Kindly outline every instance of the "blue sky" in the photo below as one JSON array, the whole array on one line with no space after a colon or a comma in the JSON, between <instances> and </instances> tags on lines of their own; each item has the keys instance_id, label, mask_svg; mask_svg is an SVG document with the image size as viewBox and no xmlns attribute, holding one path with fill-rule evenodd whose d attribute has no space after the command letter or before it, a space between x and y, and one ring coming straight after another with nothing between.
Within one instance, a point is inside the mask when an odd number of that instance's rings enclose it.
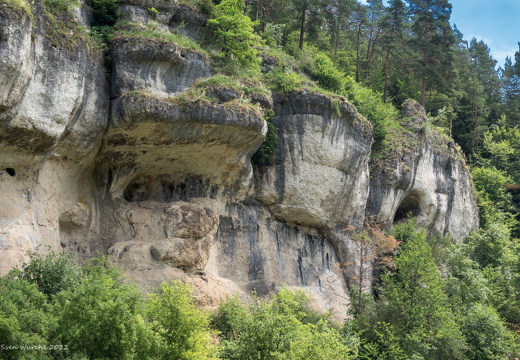
<instances>
[{"instance_id":1,"label":"blue sky","mask_svg":"<svg viewBox=\"0 0 520 360\"><path fill-rule=\"evenodd\" d=\"M453 6L451 20L464 35L465 39L469 40L474 37L480 40L484 40L490 48L493 56L498 62L498 66L503 66L506 56L513 57L515 52L519 49L518 44L520 40L520 0L450 0Z\"/></svg>"},{"instance_id":2,"label":"blue sky","mask_svg":"<svg viewBox=\"0 0 520 360\"><path fill-rule=\"evenodd\" d=\"M451 22L463 33L465 39L469 41L474 37L478 40L483 40L489 47L493 56L498 62L498 66L503 66L506 56L513 57L515 52L519 49L518 44L520 40L520 0L451 0L452 8ZM359 0L361 3L365 0Z\"/></svg>"}]
</instances>

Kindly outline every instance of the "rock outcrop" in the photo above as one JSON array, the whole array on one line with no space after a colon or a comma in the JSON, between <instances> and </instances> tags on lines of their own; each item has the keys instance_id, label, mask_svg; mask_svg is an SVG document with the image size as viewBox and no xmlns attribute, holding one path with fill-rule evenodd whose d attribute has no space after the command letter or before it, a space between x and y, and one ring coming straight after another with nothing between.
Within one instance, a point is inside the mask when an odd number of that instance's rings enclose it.
<instances>
[{"instance_id":1,"label":"rock outcrop","mask_svg":"<svg viewBox=\"0 0 520 360\"><path fill-rule=\"evenodd\" d=\"M111 87L106 80L102 52L89 45L87 33L78 33L73 47L47 38L45 21L34 22L23 10L0 4L0 185L0 274L25 261L27 252L42 246L73 252L80 262L100 252L112 255L113 262L146 290L172 278L192 282L201 305L214 306L229 293L255 291L267 295L283 286L307 288L320 308L333 308L335 318L345 317L350 299L348 283L356 274L357 252L352 233L360 230L368 216L386 227L410 214L431 231L461 240L478 225L477 208L468 170L456 145L427 128L423 111L411 102L404 105L403 130L395 144L389 141L371 161L372 126L347 100L306 90L283 95L240 91L224 84L202 87L200 79L214 75L206 58L200 51L155 37L147 38L123 31L111 42ZM137 27L155 22L156 31L180 31L197 37L206 18L187 5L165 2L131 0L121 6L122 17ZM251 157L266 137L267 125L262 112L272 107L278 140L270 166L252 168ZM148 8L160 9L160 16L149 12Z\"/></svg>"},{"instance_id":2,"label":"rock outcrop","mask_svg":"<svg viewBox=\"0 0 520 360\"><path fill-rule=\"evenodd\" d=\"M350 225L360 227L363 222L363 216L369 184L368 163L372 138L372 128L369 122L359 114L355 108L343 99L331 99L323 95L310 93L306 94L293 92L287 97L278 96L275 100L275 116L272 123L278 128L278 143L273 166L265 170L257 186L257 198L265 204L274 216L289 224L319 228L337 229Z\"/></svg>"},{"instance_id":3,"label":"rock outcrop","mask_svg":"<svg viewBox=\"0 0 520 360\"><path fill-rule=\"evenodd\" d=\"M372 163L370 194L367 206L367 215L373 217L377 223L387 226L411 216L416 218L419 226L427 227L431 234L440 234L458 240L464 239L470 231L478 227L478 215L475 196L471 183L471 176L465 164L464 158L460 150L452 140L428 128L425 112L416 102L409 100L403 104L404 133L392 135L393 139L381 151L379 159L374 159Z\"/></svg>"},{"instance_id":4,"label":"rock outcrop","mask_svg":"<svg viewBox=\"0 0 520 360\"><path fill-rule=\"evenodd\" d=\"M13 266L22 264L28 250L34 250L39 245L46 245L57 251L61 249L69 239L77 238L85 243L82 249L70 245L74 251L89 252L92 247L89 242L99 232L96 228L97 201L92 173L93 165L108 118L108 94L102 53L92 48L82 33L72 33L70 39L59 43L51 36L46 36L46 29L51 25L43 18L38 21L27 14L25 10L2 3L0 9L0 189L3 194L0 207L0 271L4 273ZM41 12L40 4L36 4L37 9Z\"/></svg>"}]
</instances>

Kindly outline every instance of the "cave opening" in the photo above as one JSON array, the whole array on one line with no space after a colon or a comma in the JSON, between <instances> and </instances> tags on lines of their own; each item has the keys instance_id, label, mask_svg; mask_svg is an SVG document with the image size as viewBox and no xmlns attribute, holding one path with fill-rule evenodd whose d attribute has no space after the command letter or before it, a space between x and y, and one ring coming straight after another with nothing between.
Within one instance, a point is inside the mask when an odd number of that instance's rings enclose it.
<instances>
[{"instance_id":1,"label":"cave opening","mask_svg":"<svg viewBox=\"0 0 520 360\"><path fill-rule=\"evenodd\" d=\"M190 199L197 197L208 197L214 199L218 196L218 187L211 184L208 180L197 177L189 178L181 182L174 181L166 175L162 176L147 176L135 180L127 186L123 194L124 198L129 202L155 201L158 202L190 201Z\"/></svg>"},{"instance_id":2,"label":"cave opening","mask_svg":"<svg viewBox=\"0 0 520 360\"><path fill-rule=\"evenodd\" d=\"M14 168L6 168L6 170L7 174L11 176L12 177L13 177L17 174L16 173Z\"/></svg>"},{"instance_id":3,"label":"cave opening","mask_svg":"<svg viewBox=\"0 0 520 360\"><path fill-rule=\"evenodd\" d=\"M420 201L419 197L415 194L411 194L404 199L399 206L395 214L393 222L394 224L402 220L405 220L410 217L417 217L420 213Z\"/></svg>"}]
</instances>

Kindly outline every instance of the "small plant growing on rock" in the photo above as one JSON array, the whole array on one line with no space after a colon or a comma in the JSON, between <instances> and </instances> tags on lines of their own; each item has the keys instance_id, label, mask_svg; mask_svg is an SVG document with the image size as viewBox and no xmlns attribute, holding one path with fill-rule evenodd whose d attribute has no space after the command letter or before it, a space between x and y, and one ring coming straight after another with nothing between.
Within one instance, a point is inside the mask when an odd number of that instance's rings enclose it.
<instances>
[{"instance_id":1,"label":"small plant growing on rock","mask_svg":"<svg viewBox=\"0 0 520 360\"><path fill-rule=\"evenodd\" d=\"M265 113L264 118L267 122L268 128L265 140L257 151L256 151L251 160L253 165L260 166L266 166L270 165L272 156L275 152L276 146L278 140L277 133L277 129L272 122L272 118L274 117L274 110L267 110Z\"/></svg>"}]
</instances>

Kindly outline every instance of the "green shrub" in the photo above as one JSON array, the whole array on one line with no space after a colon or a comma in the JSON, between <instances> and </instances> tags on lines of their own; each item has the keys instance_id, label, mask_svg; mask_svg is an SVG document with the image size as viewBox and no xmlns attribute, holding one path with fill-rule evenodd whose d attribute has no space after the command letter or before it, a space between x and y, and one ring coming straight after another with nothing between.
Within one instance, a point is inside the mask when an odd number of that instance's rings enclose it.
<instances>
[{"instance_id":1,"label":"green shrub","mask_svg":"<svg viewBox=\"0 0 520 360\"><path fill-rule=\"evenodd\" d=\"M29 252L29 262L22 265L21 277L30 282L36 284L40 292L46 295L50 301L60 291L75 287L80 283L80 270L73 257L70 253L57 253L51 252L45 255L35 252Z\"/></svg>"},{"instance_id":2,"label":"green shrub","mask_svg":"<svg viewBox=\"0 0 520 360\"><path fill-rule=\"evenodd\" d=\"M92 6L91 4L92 14L92 26L113 26L116 22L118 18L118 5L116 0L92 0Z\"/></svg>"},{"instance_id":3,"label":"green shrub","mask_svg":"<svg viewBox=\"0 0 520 360\"><path fill-rule=\"evenodd\" d=\"M209 328L209 316L202 311L196 308L193 302L192 291L189 286L178 281L170 281L172 282L162 284L157 294L150 294L149 317L152 322L154 330L158 333L161 338L161 351L157 359L202 360L216 359L216 348L212 343L212 334Z\"/></svg>"},{"instance_id":4,"label":"green shrub","mask_svg":"<svg viewBox=\"0 0 520 360\"><path fill-rule=\"evenodd\" d=\"M220 305L214 320L214 324L221 333L223 347L220 357L224 359L298 359L305 360L309 359L346 360L355 358L356 348L348 345L356 343L350 339L346 339L341 336L338 330L333 327L327 317L314 314L307 306L308 297L302 292L292 292L284 288L269 301L254 298L249 306L242 305L237 297L233 297Z\"/></svg>"},{"instance_id":5,"label":"green shrub","mask_svg":"<svg viewBox=\"0 0 520 360\"><path fill-rule=\"evenodd\" d=\"M49 9L49 11L55 15L62 13L72 16L72 10L80 6L80 0L44 0L44 4L47 9Z\"/></svg>"},{"instance_id":6,"label":"green shrub","mask_svg":"<svg viewBox=\"0 0 520 360\"><path fill-rule=\"evenodd\" d=\"M55 319L47 302L47 297L39 291L37 285L20 277L19 271L13 270L6 276L0 278L0 343L4 348L0 349L0 359L50 359L49 351L38 349L21 349L21 346L48 346L48 340L55 326Z\"/></svg>"},{"instance_id":7,"label":"green shrub","mask_svg":"<svg viewBox=\"0 0 520 360\"><path fill-rule=\"evenodd\" d=\"M0 0L0 6L5 4L6 5L14 9L21 9L28 15L31 20L34 20L34 17L32 5L26 0Z\"/></svg>"},{"instance_id":8,"label":"green shrub","mask_svg":"<svg viewBox=\"0 0 520 360\"><path fill-rule=\"evenodd\" d=\"M422 230L412 230L412 221L406 226L401 227L392 234L403 243L395 263L396 269L390 273L383 276L381 286L378 290L379 300L375 308L371 325L364 335L379 347L379 343L375 342L381 332L386 328L385 332L389 331L395 339L396 347L393 351L397 354L402 351L407 358L428 359L464 359L466 344L455 315L449 307L449 300L444 291L444 281L434 261L431 248L427 242L427 233ZM381 352L388 351L389 347L385 349L380 348Z\"/></svg>"},{"instance_id":9,"label":"green shrub","mask_svg":"<svg viewBox=\"0 0 520 360\"><path fill-rule=\"evenodd\" d=\"M357 107L358 111L372 123L373 127L373 136L376 144L381 143L389 133L389 130L396 127L397 110L393 105L383 102L380 94L376 93L369 89L355 82L353 78L347 76L344 82L345 86L344 95Z\"/></svg>"},{"instance_id":10,"label":"green shrub","mask_svg":"<svg viewBox=\"0 0 520 360\"><path fill-rule=\"evenodd\" d=\"M58 320L56 339L60 344L67 344L70 351L79 354L83 354L90 358L131 359L155 359L159 348L159 338L152 331L149 323L145 322L142 316L144 303L141 293L133 286L123 284L115 272L99 265L91 265L84 273L81 283L77 286L61 292L57 294L55 310Z\"/></svg>"},{"instance_id":11,"label":"green shrub","mask_svg":"<svg viewBox=\"0 0 520 360\"><path fill-rule=\"evenodd\" d=\"M304 79L302 76L291 70L290 70L283 66L279 66L269 72L266 76L267 83L270 87L272 89L285 95L289 94L291 91L300 89L304 83Z\"/></svg>"},{"instance_id":12,"label":"green shrub","mask_svg":"<svg viewBox=\"0 0 520 360\"><path fill-rule=\"evenodd\" d=\"M261 35L266 44L266 45L278 48L281 46L283 38L283 34L287 24L281 24L267 23L264 30Z\"/></svg>"},{"instance_id":13,"label":"green shrub","mask_svg":"<svg viewBox=\"0 0 520 360\"><path fill-rule=\"evenodd\" d=\"M480 213L481 228L486 228L492 224L499 222L505 224L511 229L517 226L518 223L514 217L515 208L512 203L512 195L505 189L504 185L512 183L513 179L504 172L493 167L475 167L471 171L476 192Z\"/></svg>"},{"instance_id":14,"label":"green shrub","mask_svg":"<svg viewBox=\"0 0 520 360\"><path fill-rule=\"evenodd\" d=\"M319 85L328 90L332 91L336 93L341 93L343 89L344 83L345 75L337 69L331 59L325 54L319 53L314 59L314 77Z\"/></svg>"},{"instance_id":15,"label":"green shrub","mask_svg":"<svg viewBox=\"0 0 520 360\"><path fill-rule=\"evenodd\" d=\"M484 360L505 359L507 354L510 352L513 345L512 340L512 336L507 329L504 323L499 317L495 309L484 305L476 304L468 309L467 313L463 320L462 330L469 346L466 359L471 360Z\"/></svg>"},{"instance_id":16,"label":"green shrub","mask_svg":"<svg viewBox=\"0 0 520 360\"><path fill-rule=\"evenodd\" d=\"M271 164L271 159L275 151L278 139L277 134L277 128L273 125L272 120L274 116L274 110L267 110L264 116L265 121L266 120L268 128L265 140L257 151L253 155L251 160L253 165L260 166L267 166Z\"/></svg>"}]
</instances>

